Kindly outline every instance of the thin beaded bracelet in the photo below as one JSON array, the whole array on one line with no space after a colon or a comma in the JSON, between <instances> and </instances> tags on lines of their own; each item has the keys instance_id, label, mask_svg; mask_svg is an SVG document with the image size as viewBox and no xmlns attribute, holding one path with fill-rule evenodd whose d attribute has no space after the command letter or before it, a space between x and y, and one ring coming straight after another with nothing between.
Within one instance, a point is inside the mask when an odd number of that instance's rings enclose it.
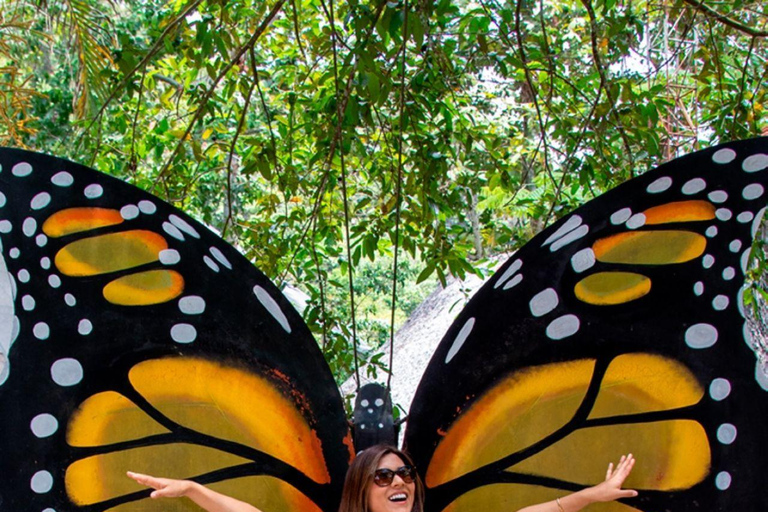
<instances>
[{"instance_id":1,"label":"thin beaded bracelet","mask_svg":"<svg viewBox=\"0 0 768 512\"><path fill-rule=\"evenodd\" d=\"M559 510L559 512L565 512L565 511L560 501L560 499L559 497L555 499L557 506Z\"/></svg>"}]
</instances>

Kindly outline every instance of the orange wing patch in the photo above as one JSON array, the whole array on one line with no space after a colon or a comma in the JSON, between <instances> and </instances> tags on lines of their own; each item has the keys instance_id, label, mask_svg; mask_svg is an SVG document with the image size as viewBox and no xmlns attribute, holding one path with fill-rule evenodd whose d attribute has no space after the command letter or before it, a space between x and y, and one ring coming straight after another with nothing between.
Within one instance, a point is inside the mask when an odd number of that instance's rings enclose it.
<instances>
[{"instance_id":1,"label":"orange wing patch","mask_svg":"<svg viewBox=\"0 0 768 512\"><path fill-rule=\"evenodd\" d=\"M71 208L59 211L50 216L43 224L42 229L45 234L53 238L57 238L71 234L87 231L99 228L121 224L124 220L119 211L112 209L79 207L81 208Z\"/></svg>"},{"instance_id":2,"label":"orange wing patch","mask_svg":"<svg viewBox=\"0 0 768 512\"><path fill-rule=\"evenodd\" d=\"M711 220L715 218L715 207L708 201L695 200L687 201L673 202L650 208L643 212L646 225L653 225L669 223Z\"/></svg>"}]
</instances>

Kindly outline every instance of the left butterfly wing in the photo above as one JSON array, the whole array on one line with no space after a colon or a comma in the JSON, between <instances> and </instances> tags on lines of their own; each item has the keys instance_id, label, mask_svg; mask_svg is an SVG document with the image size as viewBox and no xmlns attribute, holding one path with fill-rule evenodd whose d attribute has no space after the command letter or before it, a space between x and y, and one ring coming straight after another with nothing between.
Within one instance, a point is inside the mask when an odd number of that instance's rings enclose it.
<instances>
[{"instance_id":1,"label":"left butterfly wing","mask_svg":"<svg viewBox=\"0 0 768 512\"><path fill-rule=\"evenodd\" d=\"M352 451L341 400L331 374L304 322L273 284L236 251L202 225L154 197L117 180L68 161L18 150L0 150L0 235L5 272L0 273L0 352L8 359L0 376L0 418L3 434L0 444L0 511L45 510L70 511L191 510L188 501L162 502L147 499L148 492L124 476L127 470L200 481L259 506L264 512L334 510Z\"/></svg>"},{"instance_id":2,"label":"left butterfly wing","mask_svg":"<svg viewBox=\"0 0 768 512\"><path fill-rule=\"evenodd\" d=\"M639 460L626 486L639 489L639 498L592 507L604 511L763 510L762 490L768 483L758 449L768 436L768 382L749 346L740 297L752 241L765 209L768 168L768 138L724 145L686 156L628 182L577 209L528 243L479 291L451 327L435 353L414 399L404 441L425 475L428 510L508 512L602 481L607 463L630 451Z\"/></svg>"}]
</instances>

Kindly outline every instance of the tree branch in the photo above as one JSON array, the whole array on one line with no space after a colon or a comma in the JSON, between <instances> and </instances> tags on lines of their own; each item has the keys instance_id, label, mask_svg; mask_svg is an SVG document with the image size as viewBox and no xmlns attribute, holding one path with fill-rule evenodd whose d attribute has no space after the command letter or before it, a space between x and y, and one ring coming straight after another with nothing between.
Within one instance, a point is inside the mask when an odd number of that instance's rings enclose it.
<instances>
[{"instance_id":1,"label":"tree branch","mask_svg":"<svg viewBox=\"0 0 768 512\"><path fill-rule=\"evenodd\" d=\"M763 38L768 37L768 31L760 31L732 19L725 15L721 14L714 9L697 0L684 0L684 2L692 6L699 11L736 30L742 32L755 38Z\"/></svg>"}]
</instances>

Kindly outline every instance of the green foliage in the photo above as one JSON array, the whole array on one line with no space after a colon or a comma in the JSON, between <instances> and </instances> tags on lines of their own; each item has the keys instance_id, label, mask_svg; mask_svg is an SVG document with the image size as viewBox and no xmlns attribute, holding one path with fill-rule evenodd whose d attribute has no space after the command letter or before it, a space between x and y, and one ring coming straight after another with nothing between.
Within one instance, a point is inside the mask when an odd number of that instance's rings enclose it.
<instances>
[{"instance_id":1,"label":"green foliage","mask_svg":"<svg viewBox=\"0 0 768 512\"><path fill-rule=\"evenodd\" d=\"M757 135L768 123L766 75L768 4L752 0L726 8L693 0L650 2L547 0L413 1L219 0L18 2L3 0L0 22L0 61L2 80L0 114L13 121L0 131L5 141L80 160L154 193L195 215L236 245L270 277L304 284L312 300L305 314L340 378L354 366L349 342L353 334L376 343L387 337L384 297L390 293L382 266L396 254L409 261L397 283L403 315L415 282L475 272L475 261L493 252L513 250L558 217L618 183L700 145ZM356 313L377 311L353 326L349 296L355 292Z\"/></svg>"}]
</instances>

